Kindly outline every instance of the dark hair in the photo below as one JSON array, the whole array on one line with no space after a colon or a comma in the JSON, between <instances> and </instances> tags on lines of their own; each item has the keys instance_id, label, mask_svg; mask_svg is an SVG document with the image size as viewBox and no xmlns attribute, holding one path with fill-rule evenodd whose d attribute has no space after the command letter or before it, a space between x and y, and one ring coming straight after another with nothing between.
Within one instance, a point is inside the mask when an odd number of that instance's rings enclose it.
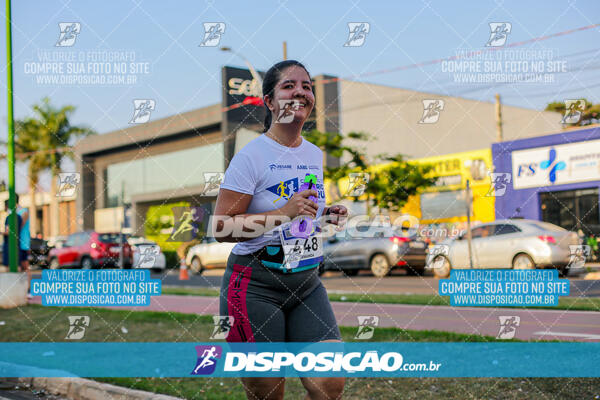
<instances>
[{"instance_id":1,"label":"dark hair","mask_svg":"<svg viewBox=\"0 0 600 400\"><path fill-rule=\"evenodd\" d=\"M263 98L267 95L272 97L276 85L281 78L281 73L290 67L297 66L304 69L310 78L310 74L304 65L298 61L294 60L285 60L273 65L266 73L263 79L262 90ZM263 133L267 132L271 125L272 120L271 111L265 103L266 113Z\"/></svg>"}]
</instances>

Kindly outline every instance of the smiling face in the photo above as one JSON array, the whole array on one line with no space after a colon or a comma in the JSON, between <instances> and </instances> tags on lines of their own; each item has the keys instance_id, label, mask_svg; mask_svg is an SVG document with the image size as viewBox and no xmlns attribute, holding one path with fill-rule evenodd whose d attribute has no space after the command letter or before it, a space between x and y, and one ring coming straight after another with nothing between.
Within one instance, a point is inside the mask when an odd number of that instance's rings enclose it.
<instances>
[{"instance_id":1,"label":"smiling face","mask_svg":"<svg viewBox=\"0 0 600 400\"><path fill-rule=\"evenodd\" d=\"M303 123L307 120L314 106L315 100L312 90L312 84L309 75L302 67L296 66L291 66L282 71L279 80L275 86L272 96L268 95L265 96L265 103L271 111L273 115L273 121L276 121L281 115L280 110L287 108L294 113L293 121ZM290 107L289 103L295 103L296 107Z\"/></svg>"}]
</instances>

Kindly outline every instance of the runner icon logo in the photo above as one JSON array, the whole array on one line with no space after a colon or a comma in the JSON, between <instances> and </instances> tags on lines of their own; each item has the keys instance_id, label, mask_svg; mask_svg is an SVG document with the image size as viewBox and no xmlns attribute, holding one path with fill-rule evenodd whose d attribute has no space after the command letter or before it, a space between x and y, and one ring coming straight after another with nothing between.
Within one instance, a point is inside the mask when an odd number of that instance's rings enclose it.
<instances>
[{"instance_id":1,"label":"runner icon logo","mask_svg":"<svg viewBox=\"0 0 600 400\"><path fill-rule=\"evenodd\" d=\"M203 23L204 29L205 31L203 40L199 46L202 47L213 47L217 46L220 42L221 37L225 32L225 23L221 22L211 22L207 23Z\"/></svg>"},{"instance_id":2,"label":"runner icon logo","mask_svg":"<svg viewBox=\"0 0 600 400\"><path fill-rule=\"evenodd\" d=\"M583 99L566 99L565 102L565 114L561 120L561 124L575 124L579 122L581 118L582 114L586 107L586 101Z\"/></svg>"},{"instance_id":3,"label":"runner icon logo","mask_svg":"<svg viewBox=\"0 0 600 400\"><path fill-rule=\"evenodd\" d=\"M570 260L568 265L568 269L583 268L587 259L590 257L591 251L591 247L588 245L569 245L570 251Z\"/></svg>"},{"instance_id":4,"label":"runner icon logo","mask_svg":"<svg viewBox=\"0 0 600 400\"><path fill-rule=\"evenodd\" d=\"M511 31L512 27L512 24L507 22L493 22L489 23L490 29L490 36L488 42L486 43L486 47L499 47L504 46L507 40L508 35Z\"/></svg>"},{"instance_id":5,"label":"runner icon logo","mask_svg":"<svg viewBox=\"0 0 600 400\"><path fill-rule=\"evenodd\" d=\"M220 359L222 355L222 350L221 346L211 346L204 345L200 346L195 346L196 351L198 356L198 359L195 367L191 374L192 375L207 375L211 374L215 371L217 363L217 359Z\"/></svg>"},{"instance_id":6,"label":"runner icon logo","mask_svg":"<svg viewBox=\"0 0 600 400\"><path fill-rule=\"evenodd\" d=\"M350 196L354 197L361 196L365 191L368 183L370 175L367 173L349 173L349 184L348 189L345 196Z\"/></svg>"},{"instance_id":7,"label":"runner icon logo","mask_svg":"<svg viewBox=\"0 0 600 400\"><path fill-rule=\"evenodd\" d=\"M432 124L437 122L439 118L441 112L444 108L445 103L444 100L438 99L427 99L422 101L424 108L422 118L419 120L419 124Z\"/></svg>"},{"instance_id":8,"label":"runner icon logo","mask_svg":"<svg viewBox=\"0 0 600 400\"><path fill-rule=\"evenodd\" d=\"M234 316L222 316L214 315L213 319L215 326L213 331L209 339L218 340L222 340L226 339L233 325L234 321Z\"/></svg>"},{"instance_id":9,"label":"runner icon logo","mask_svg":"<svg viewBox=\"0 0 600 400\"><path fill-rule=\"evenodd\" d=\"M514 338L516 332L516 328L520 325L520 316L499 316L500 323L500 327L499 332L496 339L510 339Z\"/></svg>"},{"instance_id":10,"label":"runner icon logo","mask_svg":"<svg viewBox=\"0 0 600 400\"><path fill-rule=\"evenodd\" d=\"M295 111L298 111L300 107L300 102L297 100L279 100L279 106L280 108L278 116L275 122L278 123L290 123L294 120Z\"/></svg>"},{"instance_id":11,"label":"runner icon logo","mask_svg":"<svg viewBox=\"0 0 600 400\"><path fill-rule=\"evenodd\" d=\"M445 261L445 257L449 256L449 245L441 244L437 244L429 249L430 256L432 261L431 265L433 269L438 269L443 267Z\"/></svg>"},{"instance_id":12,"label":"runner icon logo","mask_svg":"<svg viewBox=\"0 0 600 400\"><path fill-rule=\"evenodd\" d=\"M379 322L379 316L358 316L359 326L356 334L354 339L361 340L367 340L372 338L374 333L375 327L377 327Z\"/></svg>"},{"instance_id":13,"label":"runner icon logo","mask_svg":"<svg viewBox=\"0 0 600 400\"><path fill-rule=\"evenodd\" d=\"M365 42L366 36L370 30L370 24L367 22L348 22L349 33L347 41L344 43L344 47L358 47L362 46Z\"/></svg>"},{"instance_id":14,"label":"runner icon logo","mask_svg":"<svg viewBox=\"0 0 600 400\"><path fill-rule=\"evenodd\" d=\"M68 173L59 173L59 186L57 190L56 197L69 197L75 195L76 188L80 181L80 174L75 172Z\"/></svg>"},{"instance_id":15,"label":"runner icon logo","mask_svg":"<svg viewBox=\"0 0 600 400\"><path fill-rule=\"evenodd\" d=\"M81 30L81 24L78 22L64 22L59 24L60 34L57 43L54 45L57 47L70 47L74 45L77 37Z\"/></svg>"},{"instance_id":16,"label":"runner icon logo","mask_svg":"<svg viewBox=\"0 0 600 400\"><path fill-rule=\"evenodd\" d=\"M491 184L489 189L485 196L486 197L499 197L504 195L506 191L508 184L510 184L512 178L510 173L490 173Z\"/></svg>"},{"instance_id":17,"label":"runner icon logo","mask_svg":"<svg viewBox=\"0 0 600 400\"><path fill-rule=\"evenodd\" d=\"M139 259L137 263L136 268L152 268L155 264L157 255L160 253L160 247L157 245L139 245Z\"/></svg>"},{"instance_id":18,"label":"runner icon logo","mask_svg":"<svg viewBox=\"0 0 600 400\"><path fill-rule=\"evenodd\" d=\"M132 118L129 123L132 124L140 124L148 122L150 118L151 112L155 110L155 100L149 99L134 99L134 113Z\"/></svg>"},{"instance_id":19,"label":"runner icon logo","mask_svg":"<svg viewBox=\"0 0 600 400\"><path fill-rule=\"evenodd\" d=\"M86 327L88 327L90 322L90 316L68 316L69 324L69 330L65 338L65 339L74 340L82 339L84 336Z\"/></svg>"},{"instance_id":20,"label":"runner icon logo","mask_svg":"<svg viewBox=\"0 0 600 400\"><path fill-rule=\"evenodd\" d=\"M224 178L224 173L220 172L204 172L204 177L205 185L202 191L202 196L216 196L218 193L221 184Z\"/></svg>"}]
</instances>

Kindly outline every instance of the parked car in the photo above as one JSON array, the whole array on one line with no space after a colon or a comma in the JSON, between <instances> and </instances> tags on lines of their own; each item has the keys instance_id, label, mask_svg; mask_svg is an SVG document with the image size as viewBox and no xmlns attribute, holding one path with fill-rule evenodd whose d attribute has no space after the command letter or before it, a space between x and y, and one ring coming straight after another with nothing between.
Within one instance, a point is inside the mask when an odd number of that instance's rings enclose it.
<instances>
[{"instance_id":1,"label":"parked car","mask_svg":"<svg viewBox=\"0 0 600 400\"><path fill-rule=\"evenodd\" d=\"M340 237L336 236L324 239L324 259L321 272L329 270L343 271L346 275L355 276L361 269L370 269L374 276L383 277L387 275L395 268L404 268L408 274L417 275L424 273L427 250L427 243L415 235L409 235L405 232L390 228L387 232L381 232L375 237L356 237L361 235L347 231L345 236ZM358 234L366 229L357 229Z\"/></svg>"},{"instance_id":2,"label":"parked car","mask_svg":"<svg viewBox=\"0 0 600 400\"><path fill-rule=\"evenodd\" d=\"M509 219L478 225L471 229L472 241L473 268L503 268L526 269L544 268L549 267L558 269L562 275L567 275L571 252L570 245L581 245L581 240L575 232L571 232L550 223L524 219ZM461 269L470 268L467 234L464 234L456 238L447 240L431 249L427 259L427 267L433 269L434 275L440 278L448 277L452 268Z\"/></svg>"},{"instance_id":3,"label":"parked car","mask_svg":"<svg viewBox=\"0 0 600 400\"><path fill-rule=\"evenodd\" d=\"M164 271L166 267L166 258L159 245L155 242L149 239L141 237L129 236L127 241L131 247L133 256L133 263L132 261L133 268L144 268L151 269L156 272Z\"/></svg>"},{"instance_id":4,"label":"parked car","mask_svg":"<svg viewBox=\"0 0 600 400\"><path fill-rule=\"evenodd\" d=\"M48 257L50 249L46 240L35 238L31 238L30 245L30 252L28 260L31 266L38 266L41 268L46 268L48 265Z\"/></svg>"},{"instance_id":5,"label":"parked car","mask_svg":"<svg viewBox=\"0 0 600 400\"><path fill-rule=\"evenodd\" d=\"M54 269L65 267L79 267L86 269L108 266L118 267L119 265L121 235L118 233L100 233L93 231L87 231L83 232L79 232L69 235L61 248L54 248L49 251L49 268ZM132 264L132 253L130 245L126 241L123 245L124 268L131 268Z\"/></svg>"},{"instance_id":6,"label":"parked car","mask_svg":"<svg viewBox=\"0 0 600 400\"><path fill-rule=\"evenodd\" d=\"M192 272L200 274L205 269L225 268L226 266L228 257L236 243L220 242L211 237L205 237L203 242L192 247L188 251L186 257L186 262Z\"/></svg>"}]
</instances>

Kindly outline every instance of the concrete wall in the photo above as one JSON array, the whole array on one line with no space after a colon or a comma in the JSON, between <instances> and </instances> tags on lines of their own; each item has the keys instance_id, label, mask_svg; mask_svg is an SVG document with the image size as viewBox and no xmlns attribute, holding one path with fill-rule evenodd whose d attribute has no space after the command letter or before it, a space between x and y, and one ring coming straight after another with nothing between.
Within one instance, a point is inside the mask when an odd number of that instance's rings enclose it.
<instances>
[{"instance_id":1,"label":"concrete wall","mask_svg":"<svg viewBox=\"0 0 600 400\"><path fill-rule=\"evenodd\" d=\"M363 131L375 136L375 140L367 145L367 156L372 157L380 153L400 153L416 158L487 148L497 141L495 113L495 104L491 102L482 102L460 98L425 93L373 84L341 80L340 85L340 108L342 133L346 134L352 131ZM562 128L560 124L561 115L557 113L532 110L504 105L502 109L504 140L512 140L557 132ZM423 115L423 99L443 99L445 104L438 121L432 124L418 124Z\"/></svg>"}]
</instances>

